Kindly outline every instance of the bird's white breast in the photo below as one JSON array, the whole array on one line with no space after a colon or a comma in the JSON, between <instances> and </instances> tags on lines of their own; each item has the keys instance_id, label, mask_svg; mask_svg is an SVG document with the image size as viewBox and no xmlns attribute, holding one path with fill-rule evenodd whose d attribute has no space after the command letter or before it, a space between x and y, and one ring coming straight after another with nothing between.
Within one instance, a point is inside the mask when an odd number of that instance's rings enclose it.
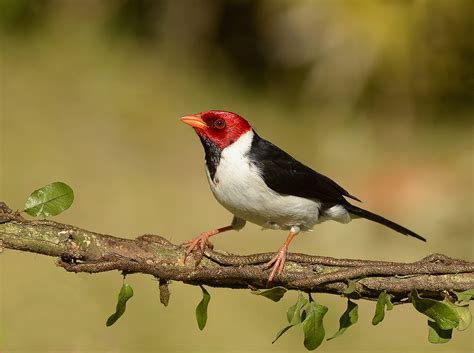
<instances>
[{"instance_id":1,"label":"bird's white breast","mask_svg":"<svg viewBox=\"0 0 474 353\"><path fill-rule=\"evenodd\" d=\"M289 229L293 226L297 226L304 230L309 230L318 222L320 203L300 197L278 194L266 185L258 169L250 160L248 156L254 134L252 130L244 134L235 142L222 151L220 161L213 180L211 180L209 173L206 169L211 189L217 200L227 209L238 217L266 228L283 229Z\"/></svg>"}]
</instances>

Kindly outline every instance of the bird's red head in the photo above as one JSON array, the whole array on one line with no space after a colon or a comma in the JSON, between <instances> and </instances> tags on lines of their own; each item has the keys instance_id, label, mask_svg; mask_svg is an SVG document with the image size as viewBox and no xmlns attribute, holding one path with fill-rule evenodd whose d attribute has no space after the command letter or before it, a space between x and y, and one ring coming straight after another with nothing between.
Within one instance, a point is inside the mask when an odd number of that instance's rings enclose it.
<instances>
[{"instance_id":1,"label":"bird's red head","mask_svg":"<svg viewBox=\"0 0 474 353\"><path fill-rule=\"evenodd\" d=\"M250 130L251 128L250 124L242 117L234 113L225 111L212 110L197 114L189 115L182 117L180 120L194 128L199 137L212 141L215 145L221 149L223 149L235 142L240 136Z\"/></svg>"}]
</instances>

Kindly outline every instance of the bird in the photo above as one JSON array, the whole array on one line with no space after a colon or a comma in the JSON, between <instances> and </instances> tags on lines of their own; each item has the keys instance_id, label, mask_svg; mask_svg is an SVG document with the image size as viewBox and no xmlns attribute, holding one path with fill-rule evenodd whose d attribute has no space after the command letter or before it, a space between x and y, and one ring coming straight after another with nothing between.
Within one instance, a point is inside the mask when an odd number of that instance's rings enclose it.
<instances>
[{"instance_id":1,"label":"bird","mask_svg":"<svg viewBox=\"0 0 474 353\"><path fill-rule=\"evenodd\" d=\"M333 180L300 162L283 150L258 135L246 119L233 112L221 110L211 110L184 116L180 120L194 128L204 148L205 156L205 169L210 188L214 196L221 205L234 215L230 225L204 232L183 244L186 250L185 257L195 250L200 250L202 254L207 246L212 246L208 239L218 234L232 230L240 231L248 221L264 228L288 231L287 239L264 268L270 271L267 281L272 282L283 272L289 246L295 236L302 232L311 231L316 224L329 220L333 220L345 224L356 218L364 218L382 225L402 234L426 241L422 236L394 222L351 203L347 199L360 202L359 198L351 194Z\"/></svg>"}]
</instances>

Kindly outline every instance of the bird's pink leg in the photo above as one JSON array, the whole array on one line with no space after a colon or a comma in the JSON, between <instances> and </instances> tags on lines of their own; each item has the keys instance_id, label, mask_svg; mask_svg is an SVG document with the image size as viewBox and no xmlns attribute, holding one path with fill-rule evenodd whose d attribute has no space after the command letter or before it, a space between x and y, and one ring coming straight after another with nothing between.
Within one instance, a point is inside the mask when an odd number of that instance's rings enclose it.
<instances>
[{"instance_id":1,"label":"bird's pink leg","mask_svg":"<svg viewBox=\"0 0 474 353\"><path fill-rule=\"evenodd\" d=\"M289 245L297 233L290 231L290 232L286 240L282 246L273 258L266 264L266 268L272 268L269 278L269 282L272 282L276 275L278 275L282 273L284 266Z\"/></svg>"},{"instance_id":2,"label":"bird's pink leg","mask_svg":"<svg viewBox=\"0 0 474 353\"><path fill-rule=\"evenodd\" d=\"M205 232L202 233L198 236L192 239L187 241L183 244L186 250L184 261L186 261L187 256L197 247L199 246L202 254L204 251L206 246L212 248L212 244L208 240L209 237L213 236L226 231L232 230L235 228L231 225L223 227Z\"/></svg>"}]
</instances>

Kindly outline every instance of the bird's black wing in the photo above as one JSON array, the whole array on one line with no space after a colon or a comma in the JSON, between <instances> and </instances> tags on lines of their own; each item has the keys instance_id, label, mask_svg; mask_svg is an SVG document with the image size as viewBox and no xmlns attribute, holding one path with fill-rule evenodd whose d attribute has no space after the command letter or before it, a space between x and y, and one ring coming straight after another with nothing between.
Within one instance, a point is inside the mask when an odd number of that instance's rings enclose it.
<instances>
[{"instance_id":1,"label":"bird's black wing","mask_svg":"<svg viewBox=\"0 0 474 353\"><path fill-rule=\"evenodd\" d=\"M265 182L268 187L281 194L297 196L316 200L329 205L340 204L344 205L349 203L343 197L347 197L360 201L357 197L353 196L331 179L313 170L295 159L287 153L271 143L261 138L255 132L255 134L249 154L251 161L258 167Z\"/></svg>"}]
</instances>

